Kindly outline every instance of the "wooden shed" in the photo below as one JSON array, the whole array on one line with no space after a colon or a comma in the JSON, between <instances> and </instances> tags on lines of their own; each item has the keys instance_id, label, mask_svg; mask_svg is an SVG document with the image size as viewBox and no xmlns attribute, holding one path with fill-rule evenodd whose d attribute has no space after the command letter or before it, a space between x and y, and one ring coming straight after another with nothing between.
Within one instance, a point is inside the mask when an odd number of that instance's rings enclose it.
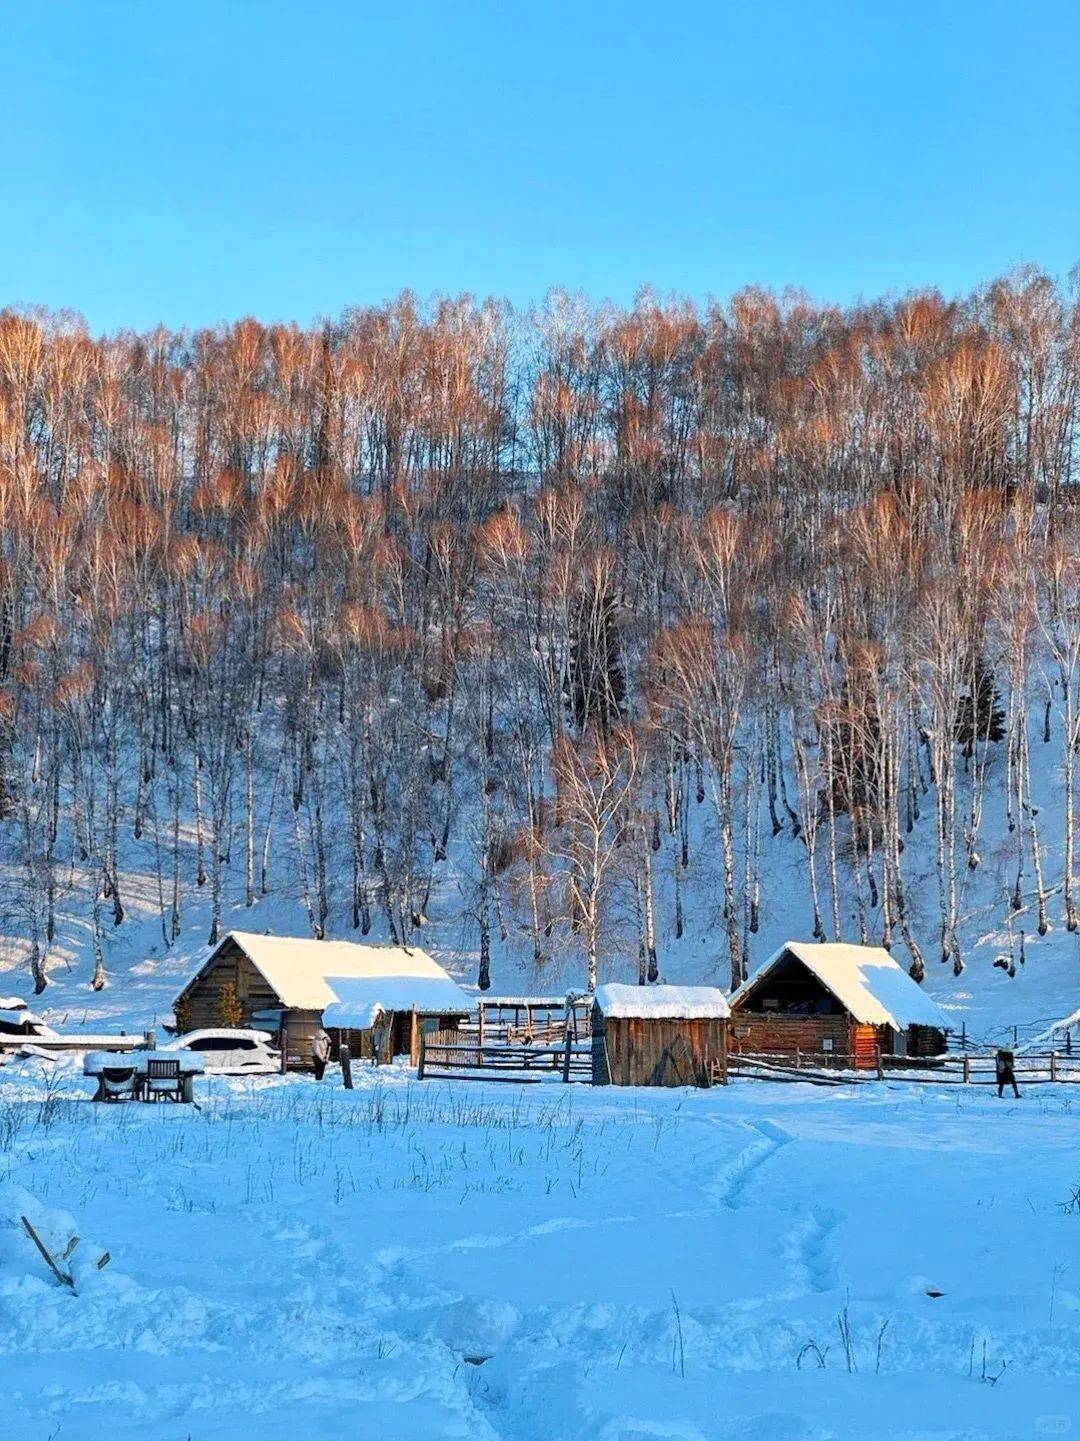
<instances>
[{"instance_id":1,"label":"wooden shed","mask_svg":"<svg viewBox=\"0 0 1080 1441\"><path fill-rule=\"evenodd\" d=\"M288 1065L306 1067L311 1064L311 1040L321 1024L330 1034L335 1047L346 1041L353 1055L371 1057L378 1045L380 1060L407 1053L416 1063L420 1022L435 1019L438 1034L453 1032L475 1009L475 1003L427 953L417 949L235 932L225 935L174 1001L178 1023L189 1029L231 1024L260 1027L277 1033Z\"/></svg>"},{"instance_id":2,"label":"wooden shed","mask_svg":"<svg viewBox=\"0 0 1080 1441\"><path fill-rule=\"evenodd\" d=\"M874 1069L880 1056L929 1057L944 1052L948 1019L938 1006L884 949L850 944L789 942L783 946L731 996L731 1053L791 1058L799 1055L812 1064L835 1064L858 1069Z\"/></svg>"},{"instance_id":3,"label":"wooden shed","mask_svg":"<svg viewBox=\"0 0 1080 1441\"><path fill-rule=\"evenodd\" d=\"M592 1012L593 1083L641 1086L707 1086L726 1077L727 1034L729 1006L721 990L712 987L648 986L610 984L597 987Z\"/></svg>"}]
</instances>

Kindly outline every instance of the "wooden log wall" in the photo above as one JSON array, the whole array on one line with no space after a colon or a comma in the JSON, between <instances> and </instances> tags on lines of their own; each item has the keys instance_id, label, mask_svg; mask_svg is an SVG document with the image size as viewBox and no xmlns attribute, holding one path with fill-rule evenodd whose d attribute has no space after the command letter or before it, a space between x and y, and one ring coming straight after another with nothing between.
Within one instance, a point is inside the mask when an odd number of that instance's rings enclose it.
<instances>
[{"instance_id":1,"label":"wooden log wall","mask_svg":"<svg viewBox=\"0 0 1080 1441\"><path fill-rule=\"evenodd\" d=\"M730 1046L733 1055L742 1052L766 1055L793 1056L797 1053L819 1053L825 1050L824 1041L831 1040L833 1053L846 1056L849 1052L849 1021L846 1015L780 1015L737 1012L731 1018Z\"/></svg>"},{"instance_id":2,"label":"wooden log wall","mask_svg":"<svg viewBox=\"0 0 1080 1441\"><path fill-rule=\"evenodd\" d=\"M934 1027L916 1025L909 1028L907 1034L907 1054L911 1057L933 1057L943 1054L946 1049L946 1037L943 1031Z\"/></svg>"},{"instance_id":3,"label":"wooden log wall","mask_svg":"<svg viewBox=\"0 0 1080 1441\"><path fill-rule=\"evenodd\" d=\"M890 1028L852 1023L850 1030L850 1039L849 1054L853 1068L869 1070L876 1069L880 1050L888 1053L891 1049L892 1032ZM887 1038L881 1034L887 1031Z\"/></svg>"},{"instance_id":4,"label":"wooden log wall","mask_svg":"<svg viewBox=\"0 0 1080 1441\"><path fill-rule=\"evenodd\" d=\"M184 998L191 1030L222 1026L222 997L227 986L235 985L243 1011L242 1025L251 1027L253 1012L281 1006L280 999L238 946L232 943L223 949L206 972L193 985Z\"/></svg>"},{"instance_id":5,"label":"wooden log wall","mask_svg":"<svg viewBox=\"0 0 1080 1441\"><path fill-rule=\"evenodd\" d=\"M819 1016L758 1014L738 1012L732 1017L730 1046L733 1056L742 1053L791 1059L798 1055L815 1058L817 1064L825 1064L824 1055L831 1055L856 1069L873 1070L877 1068L879 1054L893 1054L895 1037L891 1028L853 1023L844 1015Z\"/></svg>"}]
</instances>

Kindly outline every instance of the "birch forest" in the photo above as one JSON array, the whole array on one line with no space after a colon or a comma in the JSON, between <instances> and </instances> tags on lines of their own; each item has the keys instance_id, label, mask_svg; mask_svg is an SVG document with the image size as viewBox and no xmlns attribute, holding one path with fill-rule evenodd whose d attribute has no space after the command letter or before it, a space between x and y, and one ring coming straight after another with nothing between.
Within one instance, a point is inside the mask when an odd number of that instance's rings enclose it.
<instances>
[{"instance_id":1,"label":"birch forest","mask_svg":"<svg viewBox=\"0 0 1080 1441\"><path fill-rule=\"evenodd\" d=\"M644 293L627 309L556 292L527 313L493 300L401 298L308 328L246 320L214 330L91 337L78 317L12 308L0 317L0 906L41 993L66 919L77 915L89 934L87 980L108 984L110 940L126 922L130 874L149 877L165 947L197 906L210 940L269 895L296 901L312 932L419 944L439 896L452 895L473 982L498 987L503 956L530 973L655 979L694 915L706 914L721 983L740 982L770 910L797 936L884 943L921 980L932 964L965 969L964 897L986 860L988 826L1007 879L996 904L1040 932L1078 929L1075 774L1080 737L1080 310L1074 288L1025 268L956 301L928 292L843 308L752 290L706 306ZM770 886L770 860L782 850L804 881L798 898Z\"/></svg>"}]
</instances>

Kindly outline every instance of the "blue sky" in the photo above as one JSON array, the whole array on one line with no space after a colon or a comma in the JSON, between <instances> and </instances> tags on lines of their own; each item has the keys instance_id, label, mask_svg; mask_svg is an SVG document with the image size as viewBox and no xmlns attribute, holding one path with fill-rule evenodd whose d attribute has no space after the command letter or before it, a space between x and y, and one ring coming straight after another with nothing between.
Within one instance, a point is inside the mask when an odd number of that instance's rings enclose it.
<instances>
[{"instance_id":1,"label":"blue sky","mask_svg":"<svg viewBox=\"0 0 1080 1441\"><path fill-rule=\"evenodd\" d=\"M864 0L793 0L502 4L345 0L0 2L5 122L0 178L0 301L80 309L94 329L206 324L247 314L304 321L411 289L503 295L522 304L557 284L626 302L644 282L664 292L725 295L745 284L796 285L836 301L928 284L961 291L1025 259L1062 274L1080 259L1080 3L1076 0Z\"/></svg>"}]
</instances>

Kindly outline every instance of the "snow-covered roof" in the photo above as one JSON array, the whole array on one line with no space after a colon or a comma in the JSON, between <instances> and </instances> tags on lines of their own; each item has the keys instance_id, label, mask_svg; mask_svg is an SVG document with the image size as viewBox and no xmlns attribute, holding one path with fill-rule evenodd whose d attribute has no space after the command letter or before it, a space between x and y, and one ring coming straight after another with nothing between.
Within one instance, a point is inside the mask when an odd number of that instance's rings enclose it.
<instances>
[{"instance_id":1,"label":"snow-covered roof","mask_svg":"<svg viewBox=\"0 0 1080 1441\"><path fill-rule=\"evenodd\" d=\"M729 1005L720 988L702 986L650 985L646 986L611 983L597 987L594 1003L604 1016L619 1019L694 1019L725 1018L730 1015Z\"/></svg>"},{"instance_id":2,"label":"snow-covered roof","mask_svg":"<svg viewBox=\"0 0 1080 1441\"><path fill-rule=\"evenodd\" d=\"M0 1022L9 1025L34 1029L54 1034L40 1016L26 1008L24 1004L17 1007L0 1006Z\"/></svg>"},{"instance_id":3,"label":"snow-covered roof","mask_svg":"<svg viewBox=\"0 0 1080 1441\"><path fill-rule=\"evenodd\" d=\"M363 977L334 975L327 979L337 998L323 1012L323 1024L348 1029L367 1029L376 1023L381 1013L416 1011L423 1013L460 1015L473 1013L476 1004L435 962L429 962L441 974L382 975Z\"/></svg>"},{"instance_id":4,"label":"snow-covered roof","mask_svg":"<svg viewBox=\"0 0 1080 1441\"><path fill-rule=\"evenodd\" d=\"M731 995L731 1006L735 1010L788 954L797 958L841 1004L858 1024L889 1026L898 1031L917 1024L946 1030L950 1023L945 1014L900 965L882 948L843 943L819 943L787 942Z\"/></svg>"},{"instance_id":5,"label":"snow-covered roof","mask_svg":"<svg viewBox=\"0 0 1080 1441\"><path fill-rule=\"evenodd\" d=\"M362 993L333 1002L323 1011L323 1024L334 1028L352 1030L368 1030L375 1026L385 1013L385 1008L379 1000L365 997Z\"/></svg>"},{"instance_id":6,"label":"snow-covered roof","mask_svg":"<svg viewBox=\"0 0 1080 1441\"><path fill-rule=\"evenodd\" d=\"M235 931L227 935L180 994L184 994L229 940L237 944L287 1008L325 1011L336 1004L349 1005L351 1012L376 1003L386 1010L416 1010L465 1015L475 1010L475 1003L434 959L422 950L386 945L364 945L351 942L272 936ZM328 1023L344 1026L356 1023L338 1019Z\"/></svg>"}]
</instances>

